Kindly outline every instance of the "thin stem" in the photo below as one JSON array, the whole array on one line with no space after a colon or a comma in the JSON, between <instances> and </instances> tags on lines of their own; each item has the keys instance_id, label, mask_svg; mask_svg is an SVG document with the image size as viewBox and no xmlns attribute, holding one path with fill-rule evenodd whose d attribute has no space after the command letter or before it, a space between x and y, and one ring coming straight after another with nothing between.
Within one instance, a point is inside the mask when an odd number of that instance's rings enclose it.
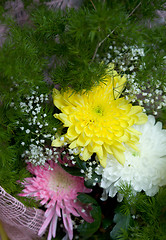
<instances>
[{"instance_id":1,"label":"thin stem","mask_svg":"<svg viewBox=\"0 0 166 240\"><path fill-rule=\"evenodd\" d=\"M118 26L116 26L113 31L106 36L101 42L99 42L96 48L91 61L90 63L92 63L96 56L97 52L99 48L108 37L110 37L111 34L115 31ZM127 17L126 19L128 19L136 10L141 4L141 1L132 11ZM95 4L93 4L92 0L90 0L93 5ZM95 6L94 5L95 10L96 10Z\"/></svg>"},{"instance_id":2,"label":"thin stem","mask_svg":"<svg viewBox=\"0 0 166 240\"><path fill-rule=\"evenodd\" d=\"M91 62L95 59L97 52L99 48L108 37L114 32L117 27L113 30L113 31L106 36L101 42L99 42L96 48L93 56Z\"/></svg>"},{"instance_id":3,"label":"thin stem","mask_svg":"<svg viewBox=\"0 0 166 240\"><path fill-rule=\"evenodd\" d=\"M96 8L92 0L89 1L92 3L92 4L95 10L96 10Z\"/></svg>"},{"instance_id":4,"label":"thin stem","mask_svg":"<svg viewBox=\"0 0 166 240\"><path fill-rule=\"evenodd\" d=\"M126 19L128 19L136 10L141 4L141 1L132 11L128 16Z\"/></svg>"}]
</instances>

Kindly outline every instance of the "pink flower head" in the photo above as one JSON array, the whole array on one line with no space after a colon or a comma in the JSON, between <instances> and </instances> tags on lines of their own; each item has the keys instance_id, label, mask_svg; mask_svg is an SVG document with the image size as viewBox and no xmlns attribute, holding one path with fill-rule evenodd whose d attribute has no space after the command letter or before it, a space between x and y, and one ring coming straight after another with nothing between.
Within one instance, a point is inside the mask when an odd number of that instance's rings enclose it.
<instances>
[{"instance_id":1,"label":"pink flower head","mask_svg":"<svg viewBox=\"0 0 166 240\"><path fill-rule=\"evenodd\" d=\"M45 220L43 224L38 233L39 237L43 235L48 225L50 224L48 236L47 240L51 240L52 236L55 237L56 233L57 223L58 217L62 217L63 221L64 227L68 234L70 240L73 238L73 226L70 214L78 217L80 216L88 222L93 222L93 219L90 215L91 206L83 204L77 199L78 193L88 193L92 191L84 186L84 179L81 177L73 176L68 173L54 161L50 160L49 163L45 163L44 167L42 166L35 166L28 162L28 169L35 177L28 178L22 183L25 187L23 191L20 195L21 196L35 197L36 200L41 200L41 205L45 205L47 209L45 213Z\"/></svg>"}]
</instances>

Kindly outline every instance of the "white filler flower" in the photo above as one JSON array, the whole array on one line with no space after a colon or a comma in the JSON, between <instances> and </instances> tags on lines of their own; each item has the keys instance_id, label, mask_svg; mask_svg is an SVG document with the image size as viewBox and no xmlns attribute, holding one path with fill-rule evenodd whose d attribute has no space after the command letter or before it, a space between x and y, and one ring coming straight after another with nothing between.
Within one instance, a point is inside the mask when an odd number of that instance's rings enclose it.
<instances>
[{"instance_id":1,"label":"white filler flower","mask_svg":"<svg viewBox=\"0 0 166 240\"><path fill-rule=\"evenodd\" d=\"M97 172L102 175L101 186L104 190L102 199L104 200L107 196L114 197L118 191L121 186L125 184L131 185L132 189L136 192L144 191L149 196L155 195L158 191L160 186L166 185L166 130L162 129L162 123L160 122L155 123L155 118L152 116L148 116L148 122L143 125L138 125L134 127L134 128L142 133L140 137L140 143L138 146L141 152L135 152L131 149L126 150L125 155L126 160L124 166L119 163L112 155L108 155L106 168L101 168Z\"/></svg>"}]
</instances>

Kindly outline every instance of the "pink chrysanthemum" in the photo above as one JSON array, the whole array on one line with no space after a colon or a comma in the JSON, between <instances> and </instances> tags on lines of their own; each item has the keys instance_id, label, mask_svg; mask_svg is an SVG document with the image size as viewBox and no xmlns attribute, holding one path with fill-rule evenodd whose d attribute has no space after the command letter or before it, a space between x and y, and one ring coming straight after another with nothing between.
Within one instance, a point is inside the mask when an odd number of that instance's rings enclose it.
<instances>
[{"instance_id":1,"label":"pink chrysanthemum","mask_svg":"<svg viewBox=\"0 0 166 240\"><path fill-rule=\"evenodd\" d=\"M36 176L31 178L26 178L24 182L22 183L25 187L23 191L20 195L21 196L35 197L36 200L41 200L41 205L45 205L47 209L45 213L46 218L38 234L39 236L43 235L48 225L50 224L48 236L47 240L49 240L56 235L57 221L58 217L62 217L64 226L66 230L70 240L73 238L73 226L70 214L72 214L77 217L81 216L85 221L89 222L93 222L93 219L90 215L91 206L81 203L77 198L78 193L88 193L92 191L84 186L84 179L81 177L73 176L68 173L61 167L58 164L51 160L43 166L34 166L30 163L28 163L28 170Z\"/></svg>"}]
</instances>

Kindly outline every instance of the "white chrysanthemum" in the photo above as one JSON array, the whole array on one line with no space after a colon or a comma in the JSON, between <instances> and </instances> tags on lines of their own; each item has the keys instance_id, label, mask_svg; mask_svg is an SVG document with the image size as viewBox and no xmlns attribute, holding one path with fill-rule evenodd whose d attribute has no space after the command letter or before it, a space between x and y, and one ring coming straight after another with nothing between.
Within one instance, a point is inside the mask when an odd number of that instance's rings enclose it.
<instances>
[{"instance_id":1,"label":"white chrysanthemum","mask_svg":"<svg viewBox=\"0 0 166 240\"><path fill-rule=\"evenodd\" d=\"M166 130L162 129L162 125L160 121L155 124L155 118L149 115L147 124L136 126L134 128L143 133L140 137L140 143L138 146L141 152L135 152L131 149L126 150L125 155L126 161L124 165L121 165L112 155L108 155L107 160L107 165L105 169L101 168L98 172L98 174L102 174L101 186L104 190L103 195L103 199L108 195L114 197L118 191L122 184L130 184L135 193L144 190L147 195L151 196L155 195L158 191L160 186L166 185Z\"/></svg>"}]
</instances>

